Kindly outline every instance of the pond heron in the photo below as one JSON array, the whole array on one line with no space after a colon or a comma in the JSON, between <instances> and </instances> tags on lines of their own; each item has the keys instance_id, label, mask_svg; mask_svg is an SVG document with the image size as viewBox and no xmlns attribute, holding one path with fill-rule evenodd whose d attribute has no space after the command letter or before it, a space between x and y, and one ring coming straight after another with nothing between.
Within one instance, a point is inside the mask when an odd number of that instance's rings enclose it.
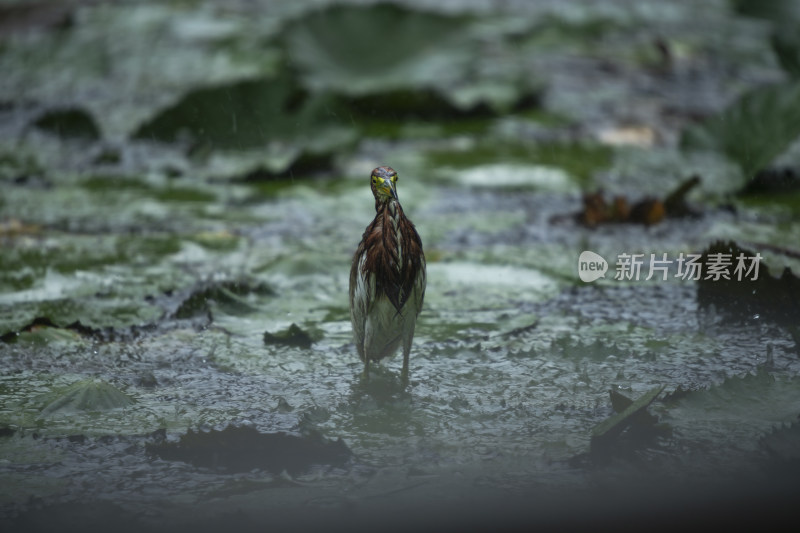
<instances>
[{"instance_id":1,"label":"pond heron","mask_svg":"<svg viewBox=\"0 0 800 533\"><path fill-rule=\"evenodd\" d=\"M398 176L396 171L385 165L372 170L370 181L375 202L376 217L367 227L353 258L350 274L349 290L351 319L356 347L364 366L364 377L369 378L369 361L377 361L394 354L402 342L403 354L402 381L408 382L409 358L417 317L422 307L426 285L426 264L421 240L412 222L405 215L398 199L396 188Z\"/></svg>"}]
</instances>

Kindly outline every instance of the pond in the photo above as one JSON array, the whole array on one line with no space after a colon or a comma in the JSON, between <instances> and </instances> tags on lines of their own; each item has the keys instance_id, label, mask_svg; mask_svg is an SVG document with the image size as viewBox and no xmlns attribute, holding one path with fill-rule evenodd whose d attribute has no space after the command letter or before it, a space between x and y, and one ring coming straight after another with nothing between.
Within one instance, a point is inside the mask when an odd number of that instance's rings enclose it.
<instances>
[{"instance_id":1,"label":"pond","mask_svg":"<svg viewBox=\"0 0 800 533\"><path fill-rule=\"evenodd\" d=\"M791 509L800 478L800 282L794 274L800 266L800 89L795 62L800 45L784 27L800 22L789 1L782 18L758 11L756 3L606 2L492 4L465 0L437 7L429 2L186 3L5 5L0 69L10 74L0 87L0 522L4 530L123 529L483 528L682 524L695 515L724 526L746 517L768 520ZM348 299L349 265L362 233L375 214L368 175L379 164L398 170L398 198L422 238L427 260L427 290L411 354L409 384L400 380L401 354L373 365L366 381L352 338ZM682 270L691 255L706 269L696 279ZM724 276L711 276L710 263L725 260ZM638 273L623 266L632 255L641 259Z\"/></svg>"}]
</instances>

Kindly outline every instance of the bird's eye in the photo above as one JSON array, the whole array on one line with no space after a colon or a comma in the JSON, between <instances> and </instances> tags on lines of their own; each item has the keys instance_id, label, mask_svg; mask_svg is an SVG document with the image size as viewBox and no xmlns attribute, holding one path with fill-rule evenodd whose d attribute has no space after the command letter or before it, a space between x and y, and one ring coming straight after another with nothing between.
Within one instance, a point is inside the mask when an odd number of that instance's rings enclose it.
<instances>
[{"instance_id":1,"label":"bird's eye","mask_svg":"<svg viewBox=\"0 0 800 533\"><path fill-rule=\"evenodd\" d=\"M397 182L398 178L398 175L396 174L392 176L391 180L393 183Z\"/></svg>"}]
</instances>

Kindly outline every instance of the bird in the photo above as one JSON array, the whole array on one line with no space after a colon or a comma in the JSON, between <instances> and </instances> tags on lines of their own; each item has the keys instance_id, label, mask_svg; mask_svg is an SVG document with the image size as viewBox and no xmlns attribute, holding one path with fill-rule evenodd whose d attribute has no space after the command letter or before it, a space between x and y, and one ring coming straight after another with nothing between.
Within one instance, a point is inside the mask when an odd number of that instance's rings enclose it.
<instances>
[{"instance_id":1,"label":"bird","mask_svg":"<svg viewBox=\"0 0 800 533\"><path fill-rule=\"evenodd\" d=\"M398 172L387 166L379 166L370 173L370 185L375 201L375 217L365 230L352 260L349 283L350 314L355 344L360 358L364 362L363 377L368 380L370 362L376 362L394 354L402 343L403 354L402 381L408 383L409 359L417 318L422 308L426 287L426 263L421 239L414 225L404 212L397 195Z\"/></svg>"}]
</instances>

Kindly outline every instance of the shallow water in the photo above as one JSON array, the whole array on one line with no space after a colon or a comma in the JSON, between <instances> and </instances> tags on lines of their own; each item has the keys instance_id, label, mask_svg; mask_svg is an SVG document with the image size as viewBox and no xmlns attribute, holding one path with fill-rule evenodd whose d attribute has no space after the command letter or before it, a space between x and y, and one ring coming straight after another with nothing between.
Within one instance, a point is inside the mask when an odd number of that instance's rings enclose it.
<instances>
[{"instance_id":1,"label":"shallow water","mask_svg":"<svg viewBox=\"0 0 800 533\"><path fill-rule=\"evenodd\" d=\"M3 508L8 518L34 512L38 498L47 503L107 500L137 515L145 523L194 523L181 509L202 504L213 517L230 506L259 517L273 506L282 513L307 508L358 510L370 514L398 490L405 505L447 495L450 503L544 491L582 494L605 485L620 487L654 477L661 489L690 477L693 483L717 483L750 470L763 474L768 456L758 440L773 429L795 420L800 399L796 379L800 367L794 343L786 329L754 318L741 326L696 305L694 282L653 280L623 283L609 279L596 286L568 280L574 267L547 262L547 250L561 250L575 265L584 233L573 226L548 228L546 220L565 205L537 193L514 194L461 191L462 213L452 202L444 216L435 204L452 197L451 189L432 189L405 209L415 218L429 250L441 250L442 258L430 263L428 289L411 360L411 384L405 389L399 381L399 357L375 366L369 383L360 378L361 365L352 346L345 298L348 254L343 243L335 253L313 252L309 242L319 221L313 214L297 215L289 232L309 237L283 237L279 269L264 269L255 276L275 294L246 296L246 309L211 303L212 322L197 329L174 326L106 341L82 337L40 344L21 341L4 346L4 421L14 432L3 439L7 487ZM331 440L341 438L354 455L345 466L316 466L296 476L257 469L248 473L225 473L147 456L145 446L162 427L173 442L189 428L222 430L229 425L252 427L264 433L318 431ZM698 391L689 401L657 402L650 409L673 429L638 445L620 444L610 466L589 454L592 427L611 415L609 388L635 398L657 385ZM431 239L425 229L444 217L474 217L472 197L491 213L493 204L520 203L521 216L510 227L483 237L494 242L462 244L457 230ZM41 412L58 391L86 375L108 381L135 401L132 405L110 410ZM280 329L293 322L322 331L322 338L308 348L263 345L262 332ZM269 236L283 231L286 218L254 228L244 255L251 262L270 260ZM668 222L658 236L648 236L653 250L668 249L682 225ZM357 184L341 192L343 199L363 196ZM290 210L295 199L271 202L271 208ZM349 219L322 234L344 234ZM744 375L743 388L721 393L738 381Z\"/></svg>"}]
</instances>

